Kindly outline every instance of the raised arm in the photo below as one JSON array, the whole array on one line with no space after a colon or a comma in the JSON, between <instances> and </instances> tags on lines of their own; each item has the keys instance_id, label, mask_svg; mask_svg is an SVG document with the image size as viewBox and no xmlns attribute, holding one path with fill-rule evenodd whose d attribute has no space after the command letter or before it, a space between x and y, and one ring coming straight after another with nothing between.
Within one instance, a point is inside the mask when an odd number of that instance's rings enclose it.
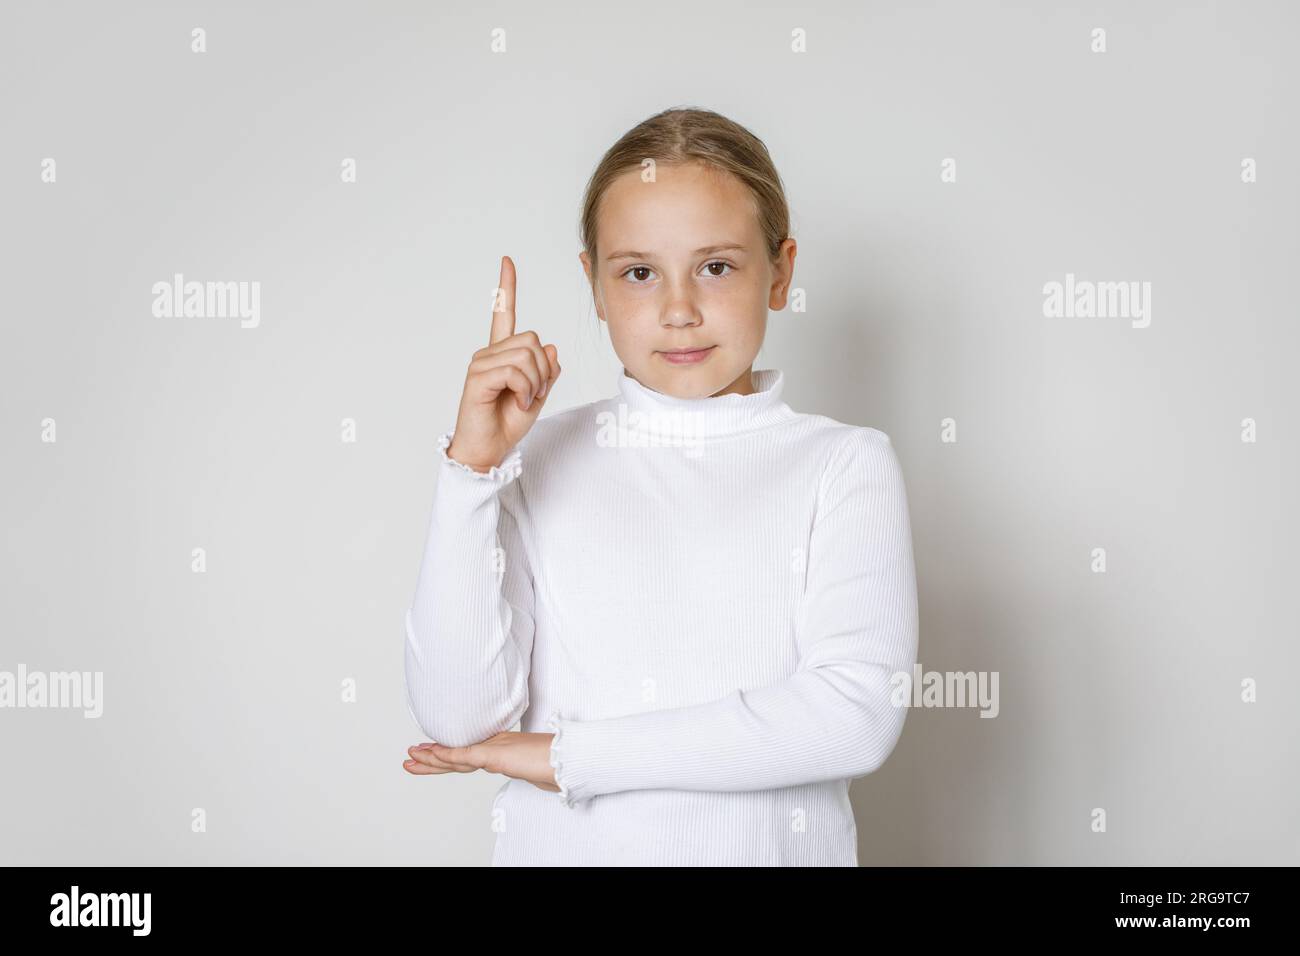
<instances>
[{"instance_id":1,"label":"raised arm","mask_svg":"<svg viewBox=\"0 0 1300 956\"><path fill-rule=\"evenodd\" d=\"M451 746L465 746L513 727L528 705L528 674L534 630L534 600L530 570L514 516L502 503L523 467L520 448L512 451L499 466L481 473L447 456L451 432L439 437L439 477L414 599L406 614L405 666L408 709L429 739Z\"/></svg>"},{"instance_id":2,"label":"raised arm","mask_svg":"<svg viewBox=\"0 0 1300 956\"><path fill-rule=\"evenodd\" d=\"M534 596L531 571L511 503L519 500L517 480L526 458L526 438L561 370L555 345L542 346L536 332L515 333L515 267L510 257L502 257L499 287L494 290L489 345L475 352L469 365L455 428L439 437L439 468L433 506L415 597L406 613L405 665L408 709L421 729L435 742L456 747L474 744L515 725L528 705L528 675L534 631Z\"/></svg>"},{"instance_id":3,"label":"raised arm","mask_svg":"<svg viewBox=\"0 0 1300 956\"><path fill-rule=\"evenodd\" d=\"M797 671L783 680L701 704L588 721L570 720L554 712L547 723L553 739L551 760L564 805L571 807L596 795L638 789L745 791L864 776L882 765L900 736L907 709L893 702L891 679L896 672L911 672L918 650L918 610L909 516L902 471L889 437L876 429L854 428L835 454L823 478L809 548L805 598L796 634L801 656Z\"/></svg>"}]
</instances>

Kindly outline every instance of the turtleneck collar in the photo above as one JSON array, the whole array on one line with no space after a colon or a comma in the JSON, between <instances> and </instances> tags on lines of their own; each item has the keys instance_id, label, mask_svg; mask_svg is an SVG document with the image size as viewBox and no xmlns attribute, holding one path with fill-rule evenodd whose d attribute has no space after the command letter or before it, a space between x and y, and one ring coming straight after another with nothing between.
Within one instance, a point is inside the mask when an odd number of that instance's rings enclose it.
<instances>
[{"instance_id":1,"label":"turtleneck collar","mask_svg":"<svg viewBox=\"0 0 1300 956\"><path fill-rule=\"evenodd\" d=\"M783 372L778 369L752 370L752 379L755 391L749 395L729 394L695 398L679 398L656 391L640 383L623 369L618 376L618 389L627 414L620 411L620 424L632 431L669 438L680 437L690 440L712 439L745 433L795 418L796 414L781 398L784 382Z\"/></svg>"}]
</instances>

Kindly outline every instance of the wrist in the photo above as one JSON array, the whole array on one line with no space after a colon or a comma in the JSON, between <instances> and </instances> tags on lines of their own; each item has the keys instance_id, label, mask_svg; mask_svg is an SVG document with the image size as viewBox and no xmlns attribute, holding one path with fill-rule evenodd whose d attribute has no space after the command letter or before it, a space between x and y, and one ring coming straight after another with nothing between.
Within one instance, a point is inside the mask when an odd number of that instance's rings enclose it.
<instances>
[{"instance_id":1,"label":"wrist","mask_svg":"<svg viewBox=\"0 0 1300 956\"><path fill-rule=\"evenodd\" d=\"M457 448L454 439L445 450L447 457L472 469L477 472L486 474L494 467L500 466L500 461L485 463L481 461L476 461L473 456L467 455L463 456Z\"/></svg>"}]
</instances>

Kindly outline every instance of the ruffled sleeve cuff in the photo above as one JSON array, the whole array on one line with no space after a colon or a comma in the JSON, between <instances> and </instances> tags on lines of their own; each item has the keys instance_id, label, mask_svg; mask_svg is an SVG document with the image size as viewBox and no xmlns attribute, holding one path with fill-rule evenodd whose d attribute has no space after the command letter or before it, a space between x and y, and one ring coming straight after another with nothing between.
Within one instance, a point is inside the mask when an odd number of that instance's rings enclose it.
<instances>
[{"instance_id":1,"label":"ruffled sleeve cuff","mask_svg":"<svg viewBox=\"0 0 1300 956\"><path fill-rule=\"evenodd\" d=\"M446 453L452 441L455 429L446 432L439 437L437 442L440 461L443 466L477 479L503 485L517 477L522 471L522 455L519 446L511 449L500 464L492 467L486 472L480 472L463 463L452 458Z\"/></svg>"},{"instance_id":2,"label":"ruffled sleeve cuff","mask_svg":"<svg viewBox=\"0 0 1300 956\"><path fill-rule=\"evenodd\" d=\"M572 781L567 777L563 763L565 756L564 728L558 711L551 714L546 723L546 730L554 735L549 755L550 763L554 771L555 782L560 789L559 796L564 806L573 809L578 801L584 798L572 790Z\"/></svg>"}]
</instances>

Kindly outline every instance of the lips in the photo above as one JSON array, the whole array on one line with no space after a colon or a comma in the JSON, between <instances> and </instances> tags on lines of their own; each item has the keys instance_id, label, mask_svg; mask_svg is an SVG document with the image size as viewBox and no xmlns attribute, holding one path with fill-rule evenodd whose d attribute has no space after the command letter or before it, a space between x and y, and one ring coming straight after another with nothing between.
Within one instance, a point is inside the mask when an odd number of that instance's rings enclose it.
<instances>
[{"instance_id":1,"label":"lips","mask_svg":"<svg viewBox=\"0 0 1300 956\"><path fill-rule=\"evenodd\" d=\"M700 347L659 351L658 355L662 355L666 361L678 365L692 364L706 359L717 346L704 346Z\"/></svg>"}]
</instances>

